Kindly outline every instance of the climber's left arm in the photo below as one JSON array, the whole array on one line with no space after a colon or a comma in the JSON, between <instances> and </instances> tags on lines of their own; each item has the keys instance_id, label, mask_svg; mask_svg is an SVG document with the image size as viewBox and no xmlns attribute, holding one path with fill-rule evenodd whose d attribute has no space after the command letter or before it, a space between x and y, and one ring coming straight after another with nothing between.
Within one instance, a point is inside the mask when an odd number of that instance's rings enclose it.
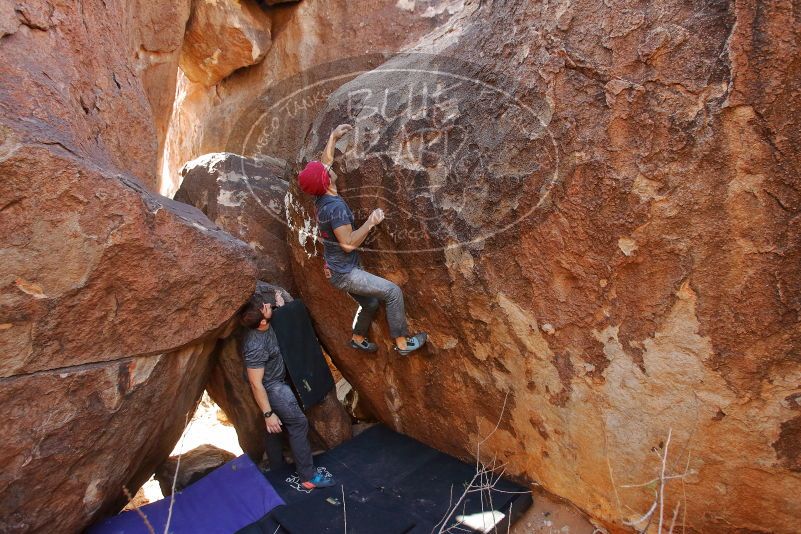
<instances>
[{"instance_id":1,"label":"climber's left arm","mask_svg":"<svg viewBox=\"0 0 801 534\"><path fill-rule=\"evenodd\" d=\"M327 167L330 167L334 161L336 142L342 137L352 130L352 126L348 124L341 124L332 131L330 135L326 146L320 159L320 162Z\"/></svg>"}]
</instances>

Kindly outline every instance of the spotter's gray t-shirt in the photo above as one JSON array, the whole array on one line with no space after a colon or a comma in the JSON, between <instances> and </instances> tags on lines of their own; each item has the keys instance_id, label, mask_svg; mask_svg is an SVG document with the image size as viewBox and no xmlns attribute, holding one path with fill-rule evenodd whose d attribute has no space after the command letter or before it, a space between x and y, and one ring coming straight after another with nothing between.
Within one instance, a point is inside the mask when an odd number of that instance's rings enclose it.
<instances>
[{"instance_id":1,"label":"spotter's gray t-shirt","mask_svg":"<svg viewBox=\"0 0 801 534\"><path fill-rule=\"evenodd\" d=\"M266 389L274 385L285 382L286 368L274 330L271 326L265 332L254 329L248 329L242 341L242 352L247 368L264 368L264 374L262 382Z\"/></svg>"},{"instance_id":2,"label":"spotter's gray t-shirt","mask_svg":"<svg viewBox=\"0 0 801 534\"><path fill-rule=\"evenodd\" d=\"M338 195L322 195L316 199L316 210L320 234L323 239L323 253L325 261L331 271L338 273L348 273L359 265L359 256L356 250L346 253L341 247L334 233L334 229L346 225L353 225L354 217L347 203Z\"/></svg>"}]
</instances>

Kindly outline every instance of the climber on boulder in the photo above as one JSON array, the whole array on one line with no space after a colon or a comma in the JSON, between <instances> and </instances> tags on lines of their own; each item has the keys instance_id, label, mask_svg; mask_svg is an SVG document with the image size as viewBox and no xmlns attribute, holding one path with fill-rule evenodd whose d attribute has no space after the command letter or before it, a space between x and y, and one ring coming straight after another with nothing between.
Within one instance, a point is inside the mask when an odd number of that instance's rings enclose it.
<instances>
[{"instance_id":1,"label":"climber on boulder","mask_svg":"<svg viewBox=\"0 0 801 534\"><path fill-rule=\"evenodd\" d=\"M338 289L347 292L359 305L353 321L353 334L349 344L352 348L367 352L377 351L377 345L367 339L367 334L380 302L385 301L390 332L395 342L395 349L404 356L420 348L426 343L427 334L423 332L409 337L402 291L397 285L362 269L357 249L365 240L371 229L383 221L384 215L381 209L374 209L367 220L357 229L353 228L354 217L347 203L339 196L337 187L341 180L332 169L337 141L353 129L351 125L343 124L336 127L330 135L320 161L310 161L299 175L299 185L304 192L316 196L316 211L320 234L323 239L324 271L331 284Z\"/></svg>"},{"instance_id":2,"label":"climber on boulder","mask_svg":"<svg viewBox=\"0 0 801 534\"><path fill-rule=\"evenodd\" d=\"M275 296L275 303L266 302L257 294L252 297L241 314L240 320L248 329L242 341L241 347L253 396L263 415L267 432L273 434L281 433L283 427L287 431L297 471L303 487L308 490L332 486L336 483L333 478L325 476L315 470L308 435L309 428L308 421L300 407L294 393L286 381L286 368L276 335L270 325L273 309L281 306L285 303L277 290Z\"/></svg>"}]
</instances>

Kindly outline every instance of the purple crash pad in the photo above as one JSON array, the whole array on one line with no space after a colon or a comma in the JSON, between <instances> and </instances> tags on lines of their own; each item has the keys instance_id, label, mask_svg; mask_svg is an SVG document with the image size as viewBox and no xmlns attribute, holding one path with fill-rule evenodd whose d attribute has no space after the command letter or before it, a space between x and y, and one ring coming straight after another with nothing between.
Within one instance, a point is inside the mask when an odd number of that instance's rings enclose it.
<instances>
[{"instance_id":1,"label":"purple crash pad","mask_svg":"<svg viewBox=\"0 0 801 534\"><path fill-rule=\"evenodd\" d=\"M246 454L225 464L175 495L169 531L174 534L220 533L230 534L258 520L275 507L285 503ZM88 534L147 534L148 530L142 518L134 511L127 511L96 524L88 529ZM139 508L145 515L156 532L164 532L171 498L166 498Z\"/></svg>"}]
</instances>

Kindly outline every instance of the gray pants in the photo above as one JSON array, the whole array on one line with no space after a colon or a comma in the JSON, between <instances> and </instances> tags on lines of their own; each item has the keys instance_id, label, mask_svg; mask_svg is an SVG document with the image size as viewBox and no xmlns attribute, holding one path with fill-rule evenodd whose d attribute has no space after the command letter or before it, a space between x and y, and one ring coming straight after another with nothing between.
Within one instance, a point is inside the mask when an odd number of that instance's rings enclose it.
<instances>
[{"instance_id":1,"label":"gray pants","mask_svg":"<svg viewBox=\"0 0 801 534\"><path fill-rule=\"evenodd\" d=\"M300 408L296 398L290 387L285 383L276 383L266 388L269 401L272 409L278 416L283 424L283 429L288 433L289 441L295 461L296 469L302 481L309 481L315 474L310 443L308 437L309 425L306 417Z\"/></svg>"},{"instance_id":2,"label":"gray pants","mask_svg":"<svg viewBox=\"0 0 801 534\"><path fill-rule=\"evenodd\" d=\"M366 337L370 325L378 309L379 301L384 301L386 305L387 320L389 324L390 336L394 338L408 336L408 331L402 291L396 284L356 267L348 273L332 273L331 282L333 286L348 293L359 305L353 323L353 334Z\"/></svg>"}]
</instances>

